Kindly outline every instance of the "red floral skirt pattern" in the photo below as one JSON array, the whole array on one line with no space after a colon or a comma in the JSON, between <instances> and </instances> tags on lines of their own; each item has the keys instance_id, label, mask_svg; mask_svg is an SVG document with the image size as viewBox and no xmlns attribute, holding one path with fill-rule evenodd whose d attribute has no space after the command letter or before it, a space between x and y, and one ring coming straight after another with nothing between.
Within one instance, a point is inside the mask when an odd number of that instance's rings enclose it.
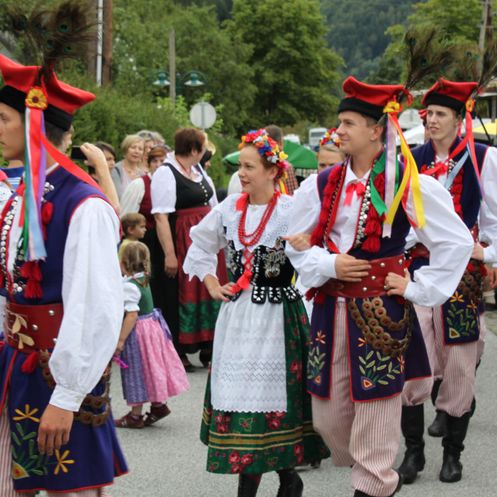
<instances>
[{"instance_id":1,"label":"red floral skirt pattern","mask_svg":"<svg viewBox=\"0 0 497 497\"><path fill-rule=\"evenodd\" d=\"M225 412L212 409L210 398L210 376L207 383L200 437L203 443L208 446L207 471L217 473L232 473L259 474L294 467L299 464L329 457L329 452L319 436L313 430L312 426L310 397L306 391L306 385L303 373L306 369L309 332L307 315L301 301L291 303L284 301L285 333L288 408L286 412L255 413L251 412Z\"/></svg>"}]
</instances>

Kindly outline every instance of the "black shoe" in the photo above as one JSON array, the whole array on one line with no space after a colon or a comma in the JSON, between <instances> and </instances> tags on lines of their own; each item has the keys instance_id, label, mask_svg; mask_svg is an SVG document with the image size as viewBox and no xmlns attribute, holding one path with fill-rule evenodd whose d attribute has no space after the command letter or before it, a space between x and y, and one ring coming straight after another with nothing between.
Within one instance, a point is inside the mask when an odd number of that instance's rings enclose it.
<instances>
[{"instance_id":1,"label":"black shoe","mask_svg":"<svg viewBox=\"0 0 497 497\"><path fill-rule=\"evenodd\" d=\"M392 494L388 497L392 497L398 492L399 492L402 486L403 482L403 477L399 472L399 479L398 484L393 494ZM366 493L356 489L354 493L354 497L373 497L368 494L366 494Z\"/></svg>"},{"instance_id":2,"label":"black shoe","mask_svg":"<svg viewBox=\"0 0 497 497\"><path fill-rule=\"evenodd\" d=\"M239 481L237 497L255 497L260 483L260 475L249 475L239 474Z\"/></svg>"},{"instance_id":3,"label":"black shoe","mask_svg":"<svg viewBox=\"0 0 497 497\"><path fill-rule=\"evenodd\" d=\"M436 416L432 424L428 428L428 434L433 437L444 437L447 433L447 419L448 415L443 411L436 410Z\"/></svg>"},{"instance_id":4,"label":"black shoe","mask_svg":"<svg viewBox=\"0 0 497 497\"><path fill-rule=\"evenodd\" d=\"M212 350L201 350L199 354L199 359L202 364L204 368L208 368L210 363L212 359Z\"/></svg>"},{"instance_id":5,"label":"black shoe","mask_svg":"<svg viewBox=\"0 0 497 497\"><path fill-rule=\"evenodd\" d=\"M302 497L304 484L302 480L295 469L290 469L284 470L277 471L280 479L280 485L278 490L277 497Z\"/></svg>"},{"instance_id":6,"label":"black shoe","mask_svg":"<svg viewBox=\"0 0 497 497\"><path fill-rule=\"evenodd\" d=\"M405 438L406 449L403 461L397 470L402 477L403 483L410 484L414 482L417 477L419 472L423 470L425 465L424 446L423 434L424 430L424 406L423 404L416 406L404 406L402 409L402 415L401 422L402 432Z\"/></svg>"},{"instance_id":7,"label":"black shoe","mask_svg":"<svg viewBox=\"0 0 497 497\"><path fill-rule=\"evenodd\" d=\"M469 412L460 417L454 417L447 414L447 434L443 439L442 443L444 448L443 462L439 477L440 481L449 483L461 480L462 476L462 465L460 461L460 456L464 448L464 442L469 424L470 414Z\"/></svg>"}]
</instances>

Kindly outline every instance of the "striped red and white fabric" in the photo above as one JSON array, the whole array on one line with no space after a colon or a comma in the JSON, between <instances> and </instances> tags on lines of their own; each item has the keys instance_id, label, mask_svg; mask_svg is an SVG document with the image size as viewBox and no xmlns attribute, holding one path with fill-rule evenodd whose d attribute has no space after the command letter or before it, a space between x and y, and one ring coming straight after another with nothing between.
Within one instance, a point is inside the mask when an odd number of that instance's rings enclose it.
<instances>
[{"instance_id":1,"label":"striped red and white fabric","mask_svg":"<svg viewBox=\"0 0 497 497\"><path fill-rule=\"evenodd\" d=\"M476 366L478 357L479 341L464 344L452 345L446 346L444 342L443 334L437 334L438 348L438 360L441 367L443 379L438 394L436 402L436 409L443 411L454 417L460 417L470 411L472 402L474 397L475 387Z\"/></svg>"},{"instance_id":2,"label":"striped red and white fabric","mask_svg":"<svg viewBox=\"0 0 497 497\"><path fill-rule=\"evenodd\" d=\"M335 318L334 353L332 360L331 400L312 398L313 418L314 427L331 450L334 463L338 466L352 466L352 483L354 488L374 497L386 497L393 494L398 483L398 474L392 469L400 443L401 395L383 400L358 403L352 402L350 395L350 376L346 319L346 302L337 302Z\"/></svg>"},{"instance_id":3,"label":"striped red and white fabric","mask_svg":"<svg viewBox=\"0 0 497 497\"><path fill-rule=\"evenodd\" d=\"M12 461L11 450L11 439L9 423L4 411L0 416L0 497L34 497L36 493L24 492L21 493L14 490L11 474ZM47 492L47 497L109 497L105 488L100 489L95 489L85 490L78 492L68 492L64 493L58 492Z\"/></svg>"}]
</instances>

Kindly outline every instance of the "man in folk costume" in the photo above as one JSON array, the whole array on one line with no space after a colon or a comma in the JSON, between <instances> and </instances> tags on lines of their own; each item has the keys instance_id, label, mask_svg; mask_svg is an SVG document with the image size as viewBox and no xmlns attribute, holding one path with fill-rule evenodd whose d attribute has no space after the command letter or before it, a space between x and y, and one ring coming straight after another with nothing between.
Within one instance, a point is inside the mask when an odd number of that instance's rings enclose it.
<instances>
[{"instance_id":1,"label":"man in folk costume","mask_svg":"<svg viewBox=\"0 0 497 497\"><path fill-rule=\"evenodd\" d=\"M103 488L127 470L114 430L109 397L109 363L116 346L122 319L123 305L121 278L116 249L119 238L119 221L114 211L92 179L59 151L64 132L68 130L76 110L94 99L94 95L59 81L51 66L23 66L0 54L0 69L5 84L0 90L0 141L6 160L25 160L24 180L2 211L0 223L0 283L7 300L3 342L0 357L0 494L4 497L20 495L33 496L40 490L46 490L49 496L58 495L93 497L103 495Z\"/></svg>"},{"instance_id":2,"label":"man in folk costume","mask_svg":"<svg viewBox=\"0 0 497 497\"><path fill-rule=\"evenodd\" d=\"M340 102L338 134L341 148L348 156L344 162L304 181L296 193L291 220L293 233L311 233L311 247L302 251L287 247L288 254L306 286L314 288L314 304L308 374L308 388L313 397L313 424L330 448L336 465L352 467L352 482L356 497L372 496L385 497L393 495L400 487L401 479L393 467L400 440L401 393L405 380L430 376L429 360L411 301L423 305L441 304L453 293L472 251L473 243L469 232L452 208L450 196L433 178L419 177L396 117L401 107L396 101L408 91L401 85L368 85L349 77L344 83L345 98ZM405 274L404 247L410 224L432 252L431 265L416 272L412 282ZM398 164L395 146L395 134L400 136L406 164Z\"/></svg>"},{"instance_id":3,"label":"man in folk costume","mask_svg":"<svg viewBox=\"0 0 497 497\"><path fill-rule=\"evenodd\" d=\"M478 243L454 294L441 306L416 308L430 358L430 363L436 377L434 393L437 416L428 433L443 437L444 457L439 479L444 482L456 482L462 478L462 465L459 460L468 427L474 393L476 367L482 352L483 318L480 314L482 302L482 281L486 273L483 262L495 262L497 258L497 199L494 191L497 180L497 149L473 142L471 128L471 110L474 104L472 97L480 86L475 82L456 82L440 79L426 93L422 102L426 110L426 125L430 140L412 152L421 173L437 180L451 195L455 211L472 233L475 241L479 239L491 245L485 248ZM406 444L406 453L399 470L403 474L406 483L412 483L424 466L424 402L430 395L433 381L424 380L406 385L403 394L402 428ZM412 263L410 267L415 270L431 262L432 252L414 235L410 239ZM466 112L466 133L464 139L458 136L464 112ZM491 282L495 286L496 270L491 271Z\"/></svg>"}]
</instances>

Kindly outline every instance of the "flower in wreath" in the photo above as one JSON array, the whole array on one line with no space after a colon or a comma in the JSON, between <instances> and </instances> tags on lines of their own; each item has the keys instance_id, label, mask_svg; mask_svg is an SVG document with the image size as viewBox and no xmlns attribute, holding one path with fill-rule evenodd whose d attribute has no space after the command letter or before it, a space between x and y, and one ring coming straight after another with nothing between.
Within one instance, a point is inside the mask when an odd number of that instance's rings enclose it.
<instances>
[{"instance_id":1,"label":"flower in wreath","mask_svg":"<svg viewBox=\"0 0 497 497\"><path fill-rule=\"evenodd\" d=\"M229 456L228 460L230 464L232 464L239 463L241 458L240 459L240 454L236 451L232 451Z\"/></svg>"},{"instance_id":2,"label":"flower in wreath","mask_svg":"<svg viewBox=\"0 0 497 497\"><path fill-rule=\"evenodd\" d=\"M297 464L301 464L303 462L304 458L304 449L302 444L296 444L294 447L294 453L296 457L297 463Z\"/></svg>"},{"instance_id":3,"label":"flower in wreath","mask_svg":"<svg viewBox=\"0 0 497 497\"><path fill-rule=\"evenodd\" d=\"M308 321L308 319L306 315L301 315L300 318L301 322L303 325L307 325Z\"/></svg>"},{"instance_id":4,"label":"flower in wreath","mask_svg":"<svg viewBox=\"0 0 497 497\"><path fill-rule=\"evenodd\" d=\"M70 465L75 463L76 462L72 459L66 459L69 455L70 451L66 450L61 454L59 450L57 448L55 451L55 455L57 460L57 464L54 471L54 475L58 475L61 469L63 473L68 473L69 469L68 470L67 465Z\"/></svg>"},{"instance_id":5,"label":"flower in wreath","mask_svg":"<svg viewBox=\"0 0 497 497\"><path fill-rule=\"evenodd\" d=\"M240 461L242 465L247 466L252 464L254 460L254 458L253 454L252 454L248 453L250 454L245 454L241 457L241 461Z\"/></svg>"},{"instance_id":6,"label":"flower in wreath","mask_svg":"<svg viewBox=\"0 0 497 497\"><path fill-rule=\"evenodd\" d=\"M301 381L302 379L302 365L301 361L293 361L290 366L290 371L295 374L296 374L297 381Z\"/></svg>"}]
</instances>

